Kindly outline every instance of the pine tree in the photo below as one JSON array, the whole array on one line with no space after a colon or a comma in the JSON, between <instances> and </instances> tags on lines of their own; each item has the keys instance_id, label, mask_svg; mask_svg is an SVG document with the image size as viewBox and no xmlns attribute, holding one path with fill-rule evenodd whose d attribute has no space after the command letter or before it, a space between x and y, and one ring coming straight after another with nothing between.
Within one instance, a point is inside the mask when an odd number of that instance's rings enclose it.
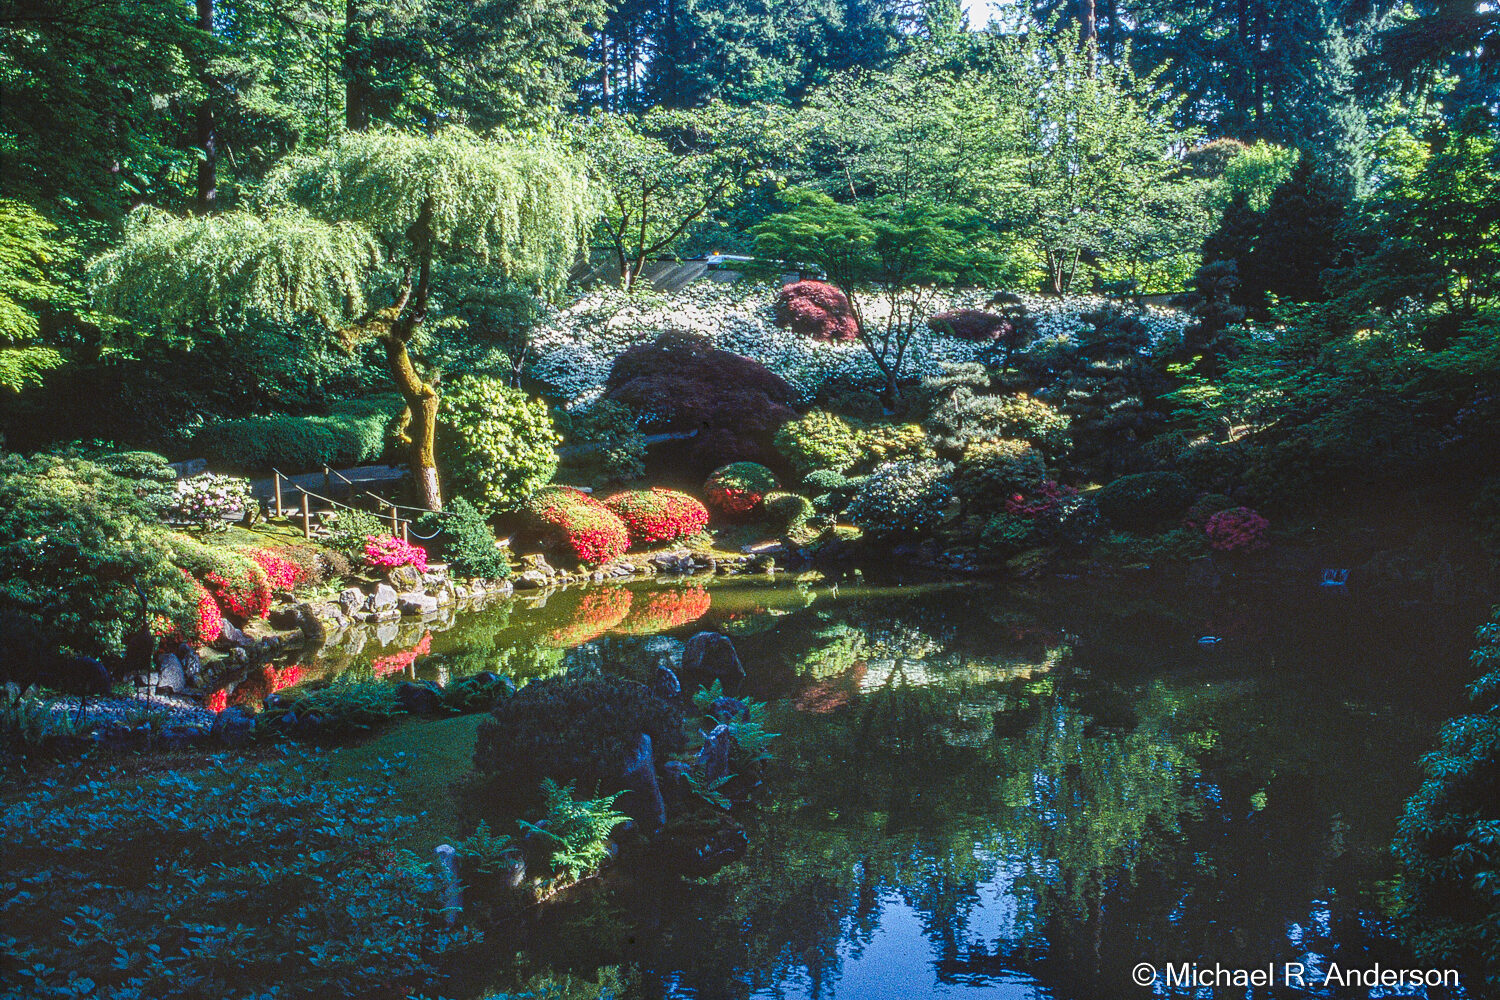
<instances>
[{"instance_id":1,"label":"pine tree","mask_svg":"<svg viewBox=\"0 0 1500 1000\"><path fill-rule=\"evenodd\" d=\"M1292 302L1315 302L1327 299L1322 274L1336 263L1341 244L1343 225L1350 203L1346 189L1333 180L1311 152L1304 152L1291 176L1276 189L1261 220L1248 258L1240 261L1241 299L1255 309L1264 305L1269 295Z\"/></svg>"}]
</instances>

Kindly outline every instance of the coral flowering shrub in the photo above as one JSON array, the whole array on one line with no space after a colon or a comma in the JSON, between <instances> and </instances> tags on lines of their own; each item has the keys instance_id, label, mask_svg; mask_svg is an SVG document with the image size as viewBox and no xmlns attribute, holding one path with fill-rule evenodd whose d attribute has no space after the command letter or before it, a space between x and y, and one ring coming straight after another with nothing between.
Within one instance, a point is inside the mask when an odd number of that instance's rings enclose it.
<instances>
[{"instance_id":1,"label":"coral flowering shrub","mask_svg":"<svg viewBox=\"0 0 1500 1000\"><path fill-rule=\"evenodd\" d=\"M397 567L410 565L420 572L427 572L427 554L424 548L410 544L392 535L375 535L366 539L364 550L364 561L367 566L382 569L393 569Z\"/></svg>"},{"instance_id":2,"label":"coral flowering shrub","mask_svg":"<svg viewBox=\"0 0 1500 1000\"><path fill-rule=\"evenodd\" d=\"M222 614L218 604L208 590L185 570L181 570L183 578L190 592L190 602L193 608L191 619L180 626L161 614L150 615L150 627L152 634L158 637L162 648L171 649L181 642L196 646L209 644L217 640L222 634Z\"/></svg>"},{"instance_id":3,"label":"coral flowering shrub","mask_svg":"<svg viewBox=\"0 0 1500 1000\"><path fill-rule=\"evenodd\" d=\"M300 565L271 550L262 549L250 552L250 557L264 572L272 588L276 590L289 590L306 578L306 570Z\"/></svg>"},{"instance_id":4,"label":"coral flowering shrub","mask_svg":"<svg viewBox=\"0 0 1500 1000\"><path fill-rule=\"evenodd\" d=\"M714 512L732 518L745 516L760 506L766 494L777 488L776 476L765 466L750 462L737 462L717 468L705 482L704 491L709 506Z\"/></svg>"},{"instance_id":5,"label":"coral flowering shrub","mask_svg":"<svg viewBox=\"0 0 1500 1000\"><path fill-rule=\"evenodd\" d=\"M265 571L255 562L247 561L235 570L211 571L203 575L202 582L214 599L225 617L247 621L263 618L269 612L272 594L270 581Z\"/></svg>"},{"instance_id":6,"label":"coral flowering shrub","mask_svg":"<svg viewBox=\"0 0 1500 1000\"><path fill-rule=\"evenodd\" d=\"M599 565L616 559L628 549L630 538L626 525L618 516L596 499L573 487L553 486L540 490L524 504L521 510L529 529L538 535L544 549L551 555L589 565Z\"/></svg>"},{"instance_id":7,"label":"coral flowering shrub","mask_svg":"<svg viewBox=\"0 0 1500 1000\"><path fill-rule=\"evenodd\" d=\"M1269 529L1269 521L1252 509L1245 507L1236 507L1216 513L1209 518L1204 530L1213 549L1220 551L1255 551L1265 548L1269 543L1266 537Z\"/></svg>"},{"instance_id":8,"label":"coral flowering shrub","mask_svg":"<svg viewBox=\"0 0 1500 1000\"><path fill-rule=\"evenodd\" d=\"M826 282L803 280L782 286L774 305L776 325L819 341L832 342L851 341L858 338L859 332L858 324L849 300L842 290Z\"/></svg>"},{"instance_id":9,"label":"coral flowering shrub","mask_svg":"<svg viewBox=\"0 0 1500 1000\"><path fill-rule=\"evenodd\" d=\"M702 503L685 493L661 488L653 488L646 490L631 490L612 495L601 502L623 521L629 534L631 546L641 546L693 536L703 530L708 522L708 511Z\"/></svg>"}]
</instances>

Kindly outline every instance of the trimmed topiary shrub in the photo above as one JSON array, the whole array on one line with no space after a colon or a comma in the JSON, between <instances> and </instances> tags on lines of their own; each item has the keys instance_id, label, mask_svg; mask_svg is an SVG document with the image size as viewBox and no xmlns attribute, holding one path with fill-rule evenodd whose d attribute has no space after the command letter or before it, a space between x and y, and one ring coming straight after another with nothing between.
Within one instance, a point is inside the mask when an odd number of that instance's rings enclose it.
<instances>
[{"instance_id":1,"label":"trimmed topiary shrub","mask_svg":"<svg viewBox=\"0 0 1500 1000\"><path fill-rule=\"evenodd\" d=\"M218 422L205 427L193 437L193 448L215 467L238 472L263 472L274 467L286 472L316 469L324 465L341 466L370 462L382 457L391 438L392 427L405 408L400 395L390 394L341 401L330 406L328 415L295 416L283 415L255 416Z\"/></svg>"},{"instance_id":2,"label":"trimmed topiary shrub","mask_svg":"<svg viewBox=\"0 0 1500 1000\"><path fill-rule=\"evenodd\" d=\"M557 468L556 448L561 439L553 427L546 403L496 379L477 376L463 376L444 386L437 437L438 460L453 490L471 501L485 516L516 507L551 480Z\"/></svg>"},{"instance_id":3,"label":"trimmed topiary shrub","mask_svg":"<svg viewBox=\"0 0 1500 1000\"><path fill-rule=\"evenodd\" d=\"M978 395L968 388L960 387L947 396L933 410L929 423L941 446L957 453L972 441L1008 438L1027 440L1047 451L1055 452L1069 445L1069 418L1046 403L1027 394L999 395Z\"/></svg>"},{"instance_id":4,"label":"trimmed topiary shrub","mask_svg":"<svg viewBox=\"0 0 1500 1000\"><path fill-rule=\"evenodd\" d=\"M933 459L937 454L926 431L920 424L913 423L899 424L881 423L862 429L858 435L859 456L854 465L855 469L868 469L886 463L903 459Z\"/></svg>"},{"instance_id":5,"label":"trimmed topiary shrub","mask_svg":"<svg viewBox=\"0 0 1500 1000\"><path fill-rule=\"evenodd\" d=\"M1182 475L1172 472L1147 472L1121 476L1093 494L1100 513L1114 527L1139 533L1152 533L1179 520L1195 497L1196 491Z\"/></svg>"},{"instance_id":6,"label":"trimmed topiary shrub","mask_svg":"<svg viewBox=\"0 0 1500 1000\"><path fill-rule=\"evenodd\" d=\"M759 508L766 494L775 489L778 483L775 476L767 467L751 462L737 462L717 468L705 481L704 490L708 505L715 513L731 518L742 518Z\"/></svg>"},{"instance_id":7,"label":"trimmed topiary shrub","mask_svg":"<svg viewBox=\"0 0 1500 1000\"><path fill-rule=\"evenodd\" d=\"M605 399L625 404L642 417L642 429L653 432L697 432L690 447L691 458L702 468L712 468L726 462L764 459L772 453L772 436L781 425L797 416L792 408L796 393L785 381L755 360L714 348L706 337L670 330L650 343L633 346L615 358L607 384Z\"/></svg>"},{"instance_id":8,"label":"trimmed topiary shrub","mask_svg":"<svg viewBox=\"0 0 1500 1000\"><path fill-rule=\"evenodd\" d=\"M766 495L762 505L762 516L768 528L777 535L783 537L791 535L802 530L814 513L813 504L805 497L795 493L780 491L776 491Z\"/></svg>"},{"instance_id":9,"label":"trimmed topiary shrub","mask_svg":"<svg viewBox=\"0 0 1500 1000\"><path fill-rule=\"evenodd\" d=\"M909 459L883 465L866 478L847 510L849 517L873 539L894 540L916 537L935 529L943 520L947 506L953 498L950 482L953 466L949 463L932 460Z\"/></svg>"},{"instance_id":10,"label":"trimmed topiary shrub","mask_svg":"<svg viewBox=\"0 0 1500 1000\"><path fill-rule=\"evenodd\" d=\"M1035 485L1046 478L1045 463L1030 443L1022 440L1001 438L972 441L965 446L954 477L954 491L968 512L997 511L1014 495Z\"/></svg>"},{"instance_id":11,"label":"trimmed topiary shrub","mask_svg":"<svg viewBox=\"0 0 1500 1000\"><path fill-rule=\"evenodd\" d=\"M776 324L795 333L818 340L832 342L852 341L858 339L859 327L850 302L842 290L828 283L814 280L803 280L784 285L777 296L774 306Z\"/></svg>"},{"instance_id":12,"label":"trimmed topiary shrub","mask_svg":"<svg viewBox=\"0 0 1500 1000\"><path fill-rule=\"evenodd\" d=\"M530 794L545 777L611 792L621 787L625 762L642 734L649 735L658 761L685 748L682 711L641 684L609 674L582 675L569 674L532 681L513 696L499 703L479 726L474 761L476 768L498 792Z\"/></svg>"},{"instance_id":13,"label":"trimmed topiary shrub","mask_svg":"<svg viewBox=\"0 0 1500 1000\"><path fill-rule=\"evenodd\" d=\"M655 487L647 490L632 490L618 493L603 500L603 504L623 521L628 531L632 548L694 536L702 531L708 524L708 511L700 501L682 492Z\"/></svg>"},{"instance_id":14,"label":"trimmed topiary shrub","mask_svg":"<svg viewBox=\"0 0 1500 1000\"><path fill-rule=\"evenodd\" d=\"M511 569L504 550L497 546L495 535L486 519L473 504L461 497L451 502L443 513L428 513L419 518L417 528L423 536L437 534L433 541L437 550L457 576L490 579L503 579L510 575Z\"/></svg>"},{"instance_id":15,"label":"trimmed topiary shrub","mask_svg":"<svg viewBox=\"0 0 1500 1000\"><path fill-rule=\"evenodd\" d=\"M827 468L842 472L851 467L861 456L859 436L851 424L839 416L820 410L814 410L803 417L786 423L777 431L774 440L777 450L800 477L813 470Z\"/></svg>"},{"instance_id":16,"label":"trimmed topiary shrub","mask_svg":"<svg viewBox=\"0 0 1500 1000\"><path fill-rule=\"evenodd\" d=\"M543 548L551 556L588 565L598 565L609 562L624 554L629 546L629 534L624 522L596 499L575 488L562 486L542 488L523 504L521 510L528 529L536 533Z\"/></svg>"},{"instance_id":17,"label":"trimmed topiary shrub","mask_svg":"<svg viewBox=\"0 0 1500 1000\"><path fill-rule=\"evenodd\" d=\"M265 570L247 554L237 549L205 544L183 535L178 534L171 537L173 561L203 586L213 598L223 616L240 624L265 617L269 610L272 595L270 579Z\"/></svg>"},{"instance_id":18,"label":"trimmed topiary shrub","mask_svg":"<svg viewBox=\"0 0 1500 1000\"><path fill-rule=\"evenodd\" d=\"M1011 328L1010 322L1004 317L973 308L961 308L937 314L929 318L927 326L936 333L944 333L964 339L975 341L990 341L998 339Z\"/></svg>"}]
</instances>

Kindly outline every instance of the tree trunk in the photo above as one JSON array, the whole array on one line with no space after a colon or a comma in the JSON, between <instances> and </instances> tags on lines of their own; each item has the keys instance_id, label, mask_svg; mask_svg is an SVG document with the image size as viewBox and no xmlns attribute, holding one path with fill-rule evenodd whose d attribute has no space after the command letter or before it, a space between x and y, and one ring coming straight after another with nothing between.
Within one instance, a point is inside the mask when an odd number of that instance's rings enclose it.
<instances>
[{"instance_id":1,"label":"tree trunk","mask_svg":"<svg viewBox=\"0 0 1500 1000\"><path fill-rule=\"evenodd\" d=\"M1087 71L1089 78L1093 78L1097 71L1098 43L1096 9L1095 0L1080 0L1081 39L1087 63Z\"/></svg>"},{"instance_id":2,"label":"tree trunk","mask_svg":"<svg viewBox=\"0 0 1500 1000\"><path fill-rule=\"evenodd\" d=\"M201 80L205 93L197 114L195 141L199 152L196 174L195 206L198 214L209 214L215 209L217 194L216 174L218 155L213 108L213 99L219 83L210 75L206 61L214 35L214 0L196 0L196 26L207 35L205 43L205 62L201 74Z\"/></svg>"},{"instance_id":3,"label":"tree trunk","mask_svg":"<svg viewBox=\"0 0 1500 1000\"><path fill-rule=\"evenodd\" d=\"M346 0L344 40L342 56L342 68L345 81L345 125L349 131L362 131L369 127L369 89L367 77L368 67L361 51L362 45L359 23L361 15L359 0Z\"/></svg>"},{"instance_id":4,"label":"tree trunk","mask_svg":"<svg viewBox=\"0 0 1500 1000\"><path fill-rule=\"evenodd\" d=\"M409 465L423 507L436 511L442 511L442 499L435 457L435 432L437 423L439 396L432 386L421 379L412 362L405 341L394 331L383 338L389 370L408 408L410 416L406 429L409 451Z\"/></svg>"}]
</instances>

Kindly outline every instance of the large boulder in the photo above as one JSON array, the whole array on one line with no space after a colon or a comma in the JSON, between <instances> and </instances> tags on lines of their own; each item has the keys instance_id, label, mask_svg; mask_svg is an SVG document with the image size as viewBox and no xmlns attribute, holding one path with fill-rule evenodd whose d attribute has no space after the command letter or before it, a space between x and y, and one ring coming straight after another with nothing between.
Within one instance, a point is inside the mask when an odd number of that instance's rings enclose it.
<instances>
[{"instance_id":1,"label":"large boulder","mask_svg":"<svg viewBox=\"0 0 1500 1000\"><path fill-rule=\"evenodd\" d=\"M421 716L440 714L443 708L443 694L440 689L428 682L403 682L397 686L396 696L398 703L408 714Z\"/></svg>"},{"instance_id":2,"label":"large boulder","mask_svg":"<svg viewBox=\"0 0 1500 1000\"><path fill-rule=\"evenodd\" d=\"M181 661L174 653L164 652L157 655L153 670L144 676L145 686L157 693L184 693L187 688L187 680Z\"/></svg>"},{"instance_id":3,"label":"large boulder","mask_svg":"<svg viewBox=\"0 0 1500 1000\"><path fill-rule=\"evenodd\" d=\"M735 741L728 725L721 723L712 730L697 755L694 766L701 784L708 785L729 776L733 749Z\"/></svg>"},{"instance_id":4,"label":"large boulder","mask_svg":"<svg viewBox=\"0 0 1500 1000\"><path fill-rule=\"evenodd\" d=\"M655 834L666 823L666 809L657 778L653 746L649 735L641 734L635 745L627 755L624 763L622 783L625 790L619 801L619 808L638 822L646 833Z\"/></svg>"},{"instance_id":5,"label":"large boulder","mask_svg":"<svg viewBox=\"0 0 1500 1000\"><path fill-rule=\"evenodd\" d=\"M682 655L681 670L684 676L695 679L706 678L710 680L716 679L727 685L736 684L744 679L745 671L732 642L728 637L716 632L705 631L694 634L687 642Z\"/></svg>"}]
</instances>

